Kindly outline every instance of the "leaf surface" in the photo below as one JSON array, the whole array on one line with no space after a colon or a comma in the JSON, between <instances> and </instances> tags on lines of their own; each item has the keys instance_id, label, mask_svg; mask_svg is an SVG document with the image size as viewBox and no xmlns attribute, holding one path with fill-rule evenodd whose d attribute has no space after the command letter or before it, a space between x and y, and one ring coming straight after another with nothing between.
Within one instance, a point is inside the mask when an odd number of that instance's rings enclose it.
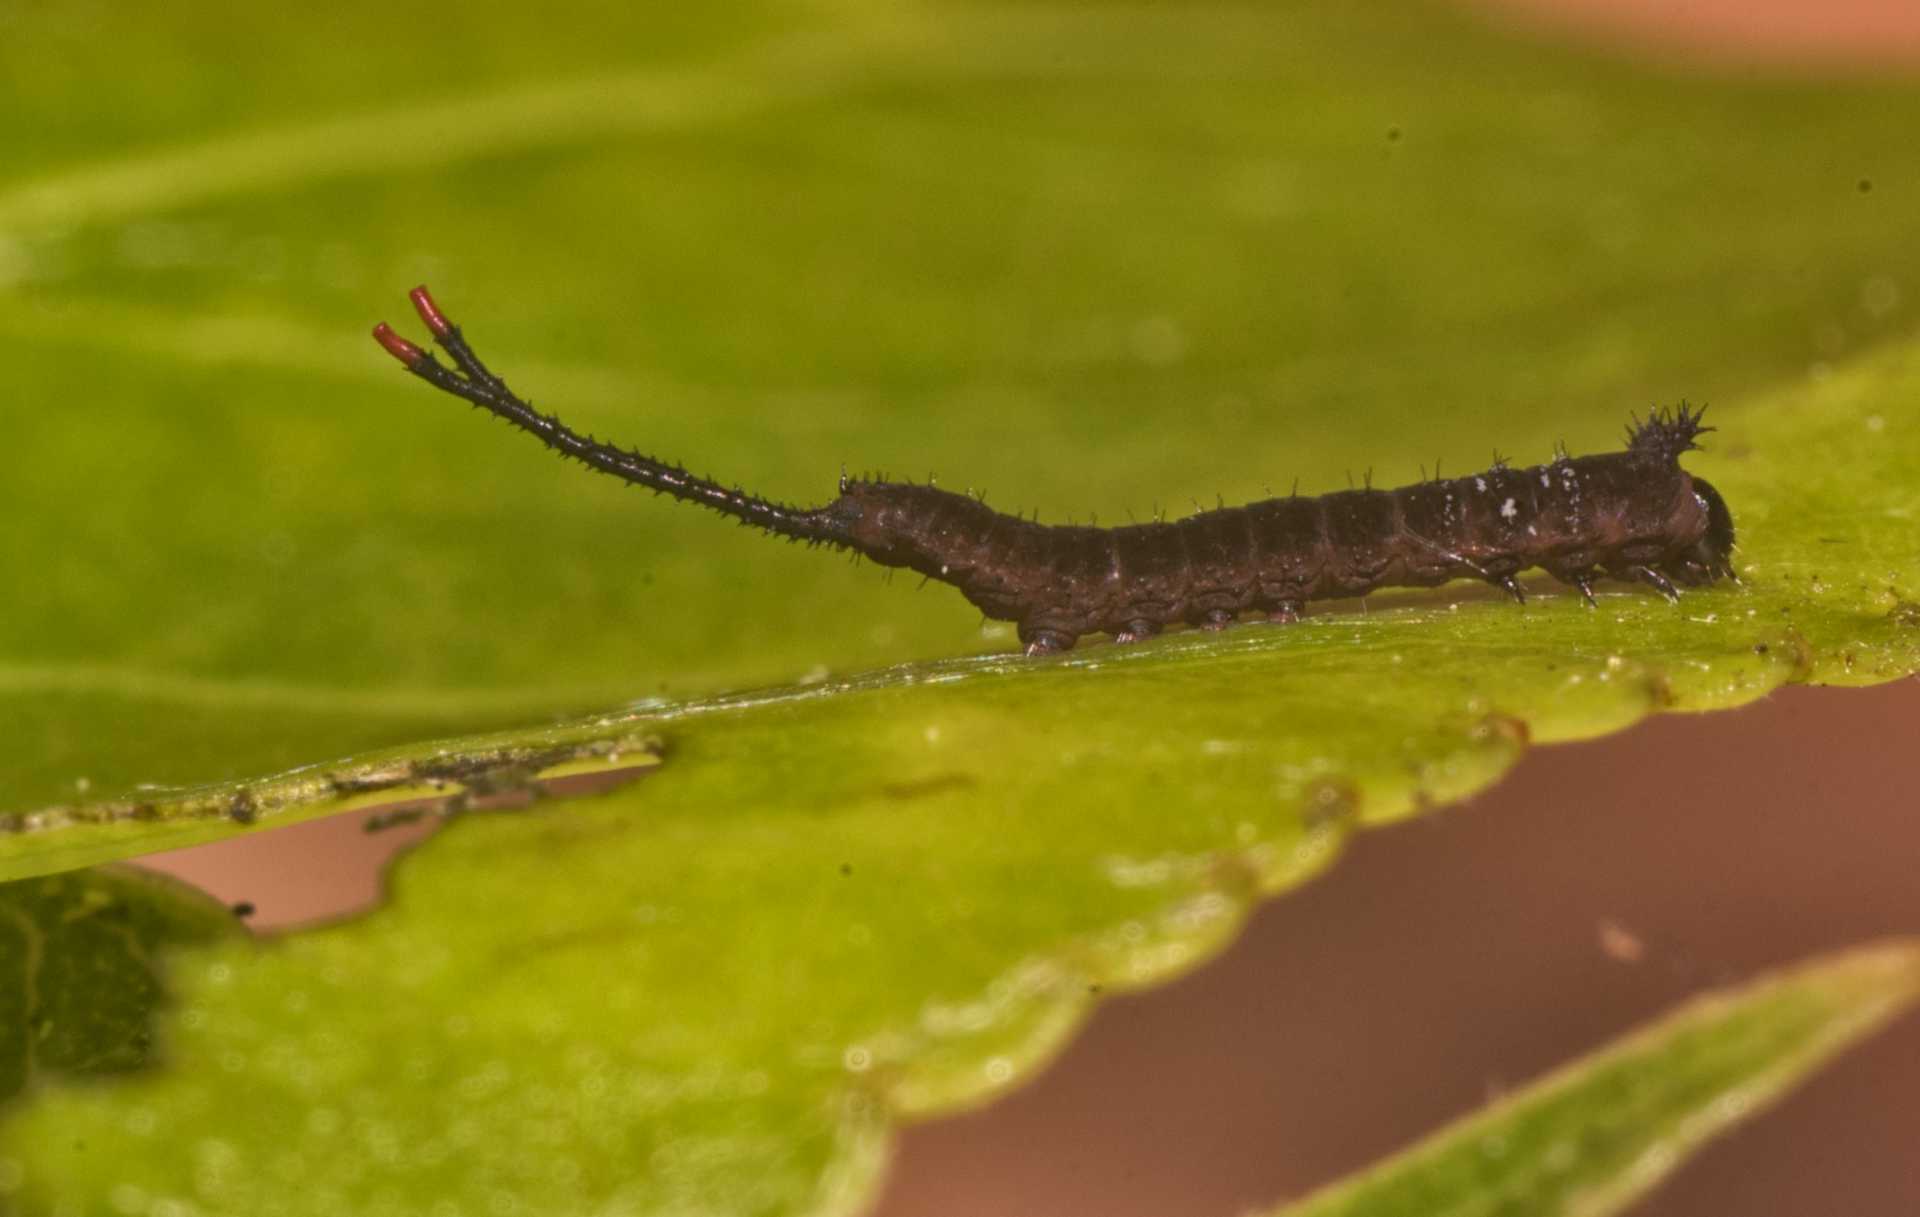
<instances>
[{"instance_id":1,"label":"leaf surface","mask_svg":"<svg viewBox=\"0 0 1920 1217\"><path fill-rule=\"evenodd\" d=\"M1695 999L1663 1018L1473 1114L1360 1174L1276 1211L1273 1217L1432 1217L1517 1215L1600 1217L1623 1210L1717 1136L1764 1111L1831 1057L1910 1009L1920 994L1920 944L1905 939L1825 956L1782 972Z\"/></svg>"},{"instance_id":2,"label":"leaf surface","mask_svg":"<svg viewBox=\"0 0 1920 1217\"><path fill-rule=\"evenodd\" d=\"M68 55L57 13L21 15L0 45L0 74L30 132L0 172L0 346L14 403L0 489L0 550L18 572L0 620L1 876L26 877L428 791L643 764L652 775L609 796L464 819L400 868L392 906L360 922L187 957L173 1071L105 1090L48 1093L0 1136L36 1193L175 1201L209 1212L416 1212L427 1199L532 1212L845 1209L867 1193L889 1120L975 1101L1021 1078L1105 991L1186 968L1224 940L1250 903L1324 866L1348 832L1480 789L1535 742L1613 731L1659 709L1735 706L1793 679L1866 684L1920 669L1920 458L1910 304L1920 275L1920 216L1904 146L1920 97L1896 85L1673 79L1498 39L1429 8L1320 2L1277 8L960 6L938 13L708 6L670 18L475 7L424 62L417 41L382 42L389 6L203 16L185 43L131 9L97 46L141 47L137 60ZM1330 606L1291 629L1248 627L1026 663L947 590L893 583L608 484L438 400L390 366L363 331L425 278L513 383L579 425L799 502L827 497L842 463L986 486L995 505L1116 520L1197 501L1410 481L1437 460L1447 471L1614 446L1627 410L1685 395L1714 402L1713 450L1688 458L1734 505L1744 581L1667 604L1612 587L1595 613L1544 585L1524 609L1471 586Z\"/></svg>"},{"instance_id":3,"label":"leaf surface","mask_svg":"<svg viewBox=\"0 0 1920 1217\"><path fill-rule=\"evenodd\" d=\"M152 1054L154 1020L166 990L162 955L167 949L242 937L232 911L194 888L163 876L130 869L99 868L82 873L48 876L0 885L0 1108L5 1108L30 1088L50 1080L125 1073L147 1064Z\"/></svg>"},{"instance_id":4,"label":"leaf surface","mask_svg":"<svg viewBox=\"0 0 1920 1217\"><path fill-rule=\"evenodd\" d=\"M1012 646L950 592L775 544L699 512L631 494L425 392L365 339L424 277L513 381L581 426L799 502L826 499L842 465L981 487L999 507L1118 521L1207 502L1484 467L1495 447L1520 461L1614 446L1627 412L1684 396L1713 403L1720 447L1697 464L1711 478L1748 453L1759 462L1731 495L1751 561L1822 542L1778 494L1886 523L1807 559L1834 586L1898 584L1911 553L1892 540L1914 438L1894 401L1858 403L1891 429L1817 459L1747 419L1767 396L1910 332L1920 240L1904 143L1917 100L1905 87L1658 77L1492 37L1440 12L1318 3L1280 9L960 6L940 15L740 7L586 20L485 6L418 46L379 38L387 7L349 3L318 25L266 12L191 16L185 28L123 12L88 45L129 47L129 57L63 54L76 32L51 11L20 15L1 51L19 140L0 175L0 358L10 370L0 549L16 572L0 622L0 814L168 807L170 791L662 696L671 700ZM1527 638L1530 616L1472 603L1485 638ZM1593 628L1614 649L1639 649L1638 623Z\"/></svg>"}]
</instances>

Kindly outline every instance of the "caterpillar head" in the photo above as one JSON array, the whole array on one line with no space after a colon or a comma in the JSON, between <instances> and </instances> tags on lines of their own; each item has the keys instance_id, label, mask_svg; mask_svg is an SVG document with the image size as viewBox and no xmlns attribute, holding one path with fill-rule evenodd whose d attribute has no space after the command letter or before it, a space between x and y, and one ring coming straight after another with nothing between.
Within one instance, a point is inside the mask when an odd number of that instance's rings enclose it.
<instances>
[{"instance_id":1,"label":"caterpillar head","mask_svg":"<svg viewBox=\"0 0 1920 1217\"><path fill-rule=\"evenodd\" d=\"M1731 515L1722 496L1711 484L1697 477L1690 477L1692 488L1707 516L1708 526L1702 545L1714 561L1713 569L1716 574L1732 576L1731 554L1735 543L1735 531Z\"/></svg>"}]
</instances>

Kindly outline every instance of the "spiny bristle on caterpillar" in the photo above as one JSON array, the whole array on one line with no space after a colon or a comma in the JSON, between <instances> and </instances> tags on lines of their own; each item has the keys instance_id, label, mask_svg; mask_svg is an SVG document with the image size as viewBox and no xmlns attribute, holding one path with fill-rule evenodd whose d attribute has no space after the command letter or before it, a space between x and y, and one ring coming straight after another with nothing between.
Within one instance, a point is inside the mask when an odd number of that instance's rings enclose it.
<instances>
[{"instance_id":1,"label":"spiny bristle on caterpillar","mask_svg":"<svg viewBox=\"0 0 1920 1217\"><path fill-rule=\"evenodd\" d=\"M1433 478L1389 491L1365 486L1315 497L1292 495L1197 512L1183 519L1116 527L1051 525L991 510L982 496L840 471L837 498L814 508L795 508L690 473L682 466L594 440L533 409L482 363L424 286L408 294L416 313L454 364L450 369L383 323L373 329L376 342L412 374L528 432L561 454L635 485L700 504L768 533L844 550L954 586L989 619L1012 620L1029 655L1067 650L1085 633L1105 632L1121 643L1144 639L1175 623L1219 629L1254 611L1275 622L1295 621L1310 600L1355 597L1385 586L1432 587L1463 577L1488 582L1524 604L1518 573L1535 567L1572 586L1591 607L1594 581L1603 577L1642 583L1672 601L1679 588L1732 578L1733 519L1718 491L1677 463L1708 428L1689 404L1631 420L1625 451L1572 457L1561 447L1550 464L1514 469L1496 452L1492 468L1456 479Z\"/></svg>"},{"instance_id":2,"label":"spiny bristle on caterpillar","mask_svg":"<svg viewBox=\"0 0 1920 1217\"><path fill-rule=\"evenodd\" d=\"M1704 405L1695 411L1683 400L1673 412L1659 407L1652 408L1644 424L1636 415L1631 415L1627 433L1629 450L1643 452L1669 460L1677 460L1684 452L1700 448L1694 441L1698 435L1718 430L1700 423L1706 409Z\"/></svg>"}]
</instances>

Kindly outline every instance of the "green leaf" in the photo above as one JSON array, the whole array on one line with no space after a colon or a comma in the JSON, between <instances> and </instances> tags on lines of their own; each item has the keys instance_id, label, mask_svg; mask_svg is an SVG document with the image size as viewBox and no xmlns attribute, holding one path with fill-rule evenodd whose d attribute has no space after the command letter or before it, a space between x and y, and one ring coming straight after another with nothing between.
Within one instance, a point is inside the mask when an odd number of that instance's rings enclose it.
<instances>
[{"instance_id":1,"label":"green leaf","mask_svg":"<svg viewBox=\"0 0 1920 1217\"><path fill-rule=\"evenodd\" d=\"M1115 520L1193 501L1337 488L1369 468L1381 484L1484 466L1494 446L1519 458L1613 446L1627 410L1683 396L1711 400L1723 429L1707 475L1752 469L1730 493L1769 612L1812 600L1776 558L1821 575L1848 614L1884 617L1913 557L1899 518L1914 442L1889 379L1858 386L1862 414L1830 435L1831 465L1779 447L1795 430L1759 425L1767 394L1908 331L1920 281L1920 209L1904 206L1911 88L1656 77L1494 38L1439 10L1345 5L807 10L715 5L671 17L471 5L459 29L384 41L391 6L360 0L319 25L275 11L103 17L79 55L56 8L14 14L0 56L16 136L0 178L0 349L14 406L0 486L0 550L16 572L0 622L0 809L47 822L174 814L180 789L622 704L1012 646L947 590L894 583L609 484L429 395L368 343L364 329L424 276L515 381L583 426L803 502L828 497L840 466L936 472L1005 506ZM1479 679L1478 641L1558 653L1568 633L1624 657L1715 662L1728 639L1627 594L1563 629L1557 602L1520 613L1465 594L1463 681ZM1336 653L1379 620L1426 620L1385 597L1314 636ZM146 823L34 869L181 843ZM261 823L332 810L319 783L261 798ZM1863 516L1836 546L1794 507L1810 498L1823 518ZM1903 662L1874 634L1855 658L1888 674ZM1844 441L1871 414L1889 429Z\"/></svg>"},{"instance_id":2,"label":"green leaf","mask_svg":"<svg viewBox=\"0 0 1920 1217\"><path fill-rule=\"evenodd\" d=\"M430 1199L476 1209L506 1195L528 1213L848 1210L866 1193L891 1118L978 1100L1013 1083L1060 1044L1102 991L1148 983L1206 957L1232 931L1255 892L1287 886L1325 861L1350 824L1336 798L1309 821L1291 799L1205 807L1174 818L1138 798L1117 797L1092 820L1067 777L1044 767L1020 800L982 809L977 791L1000 764L1031 770L1027 757L983 755L967 712L924 713L912 687L867 699L837 698L712 722L648 779L609 795L517 814L464 816L399 868L380 914L258 947L245 943L181 959L168 1074L108 1090L45 1093L0 1139L25 1174L22 1206L116 1189L217 1213L345 1210L372 1215L416 1211ZM768 787L798 756L795 711L828 712L840 781L813 803L772 799ZM911 737L922 777L893 783L879 759ZM1221 753L1225 774L1265 771L1266 757ZM1116 795L1119 779L1100 778L1093 797Z\"/></svg>"},{"instance_id":3,"label":"green leaf","mask_svg":"<svg viewBox=\"0 0 1920 1217\"><path fill-rule=\"evenodd\" d=\"M1714 1137L1759 1114L1834 1055L1911 1008L1920 994L1920 941L1900 940L1822 957L1783 972L1696 999L1658 1021L1432 1135L1360 1174L1276 1211L1276 1217L1448 1217L1452 1214L1602 1217L1621 1210L1655 1186Z\"/></svg>"},{"instance_id":4,"label":"green leaf","mask_svg":"<svg viewBox=\"0 0 1920 1217\"><path fill-rule=\"evenodd\" d=\"M428 781L489 781L489 775L652 765L664 751L671 780L648 784L635 811L649 819L688 809L739 807L791 817L849 812L885 792L936 793L953 829L978 814L1062 815L1068 835L1128 809L1157 825L1174 795L1221 813L1184 822L1210 825L1202 848L1232 848L1340 810L1375 824L1463 796L1492 782L1533 741L1565 740L1617 729L1655 710L1735 707L1792 680L1869 684L1920 670L1920 539L1908 525L1920 511L1920 433L1893 408L1920 393L1920 354L1902 346L1810 385L1756 400L1727 426L1731 442L1693 462L1737 506L1744 585L1692 593L1677 608L1635 591L1609 593L1596 614L1562 593L1518 609L1479 589L1378 596L1369 612L1332 612L1282 630L1247 626L1218 635L1190 634L1132 647L1095 646L1053 663L993 655L746 694L648 705L566 724L396 748L259 782L241 782L121 804L40 811L0 838L0 874L32 874L240 831L252 823L323 814L424 790ZM1152 713L1109 713L1093 707L1152 707ZM1099 836L1064 850L1106 848ZM1142 857L1176 847L1171 836Z\"/></svg>"},{"instance_id":5,"label":"green leaf","mask_svg":"<svg viewBox=\"0 0 1920 1217\"><path fill-rule=\"evenodd\" d=\"M30 1190L230 1212L417 1212L435 1201L536 1212L845 1209L866 1193L889 1120L979 1100L1028 1072L1103 991L1186 968L1224 940L1251 901L1325 865L1348 831L1482 788L1535 741L1614 730L1656 709L1736 705L1794 678L1869 683L1919 668L1917 355L1904 344L1920 262L1920 210L1899 206L1916 95L1903 87L1661 78L1494 39L1437 10L1324 1L1282 7L717 8L610 29L600 11L472 5L433 58L427 37L381 41L391 6L103 18L76 55L55 10L15 17L0 62L27 135L0 175L0 347L17 413L0 482L0 549L18 572L0 629L2 873L22 877L454 785L484 788L639 761L655 772L611 796L463 820L399 869L392 905L362 922L184 958L170 1071L110 1089L47 1092L4 1130ZM370 346L363 329L426 277L514 383L583 426L799 501L826 497L842 461L987 485L996 503L1122 519L1155 503L1332 489L1371 466L1383 485L1508 454L1612 447L1627 408L1683 395L1715 401L1716 448L1689 461L1734 504L1746 582L1667 604L1613 588L1596 614L1552 593L1519 610L1474 587L1336 606L1289 630L1248 627L1028 664L948 592L894 584L596 480L428 395Z\"/></svg>"},{"instance_id":6,"label":"green leaf","mask_svg":"<svg viewBox=\"0 0 1920 1217\"><path fill-rule=\"evenodd\" d=\"M160 956L168 948L241 936L231 910L191 887L167 877L134 870L101 869L0 885L0 1109L33 1085L57 1078L123 1073L146 1064L151 1054L154 1016L165 988Z\"/></svg>"}]
</instances>

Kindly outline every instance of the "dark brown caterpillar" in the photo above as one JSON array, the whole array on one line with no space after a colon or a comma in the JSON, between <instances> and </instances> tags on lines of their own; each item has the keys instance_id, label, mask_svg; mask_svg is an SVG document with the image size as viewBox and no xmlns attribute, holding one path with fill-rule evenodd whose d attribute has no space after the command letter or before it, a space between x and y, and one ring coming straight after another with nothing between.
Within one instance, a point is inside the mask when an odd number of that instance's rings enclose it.
<instances>
[{"instance_id":1,"label":"dark brown caterpillar","mask_svg":"<svg viewBox=\"0 0 1920 1217\"><path fill-rule=\"evenodd\" d=\"M1146 638L1177 622L1220 629L1251 609L1278 621L1295 621L1308 600L1358 596L1383 586L1435 586L1460 577L1487 580L1524 602L1516 574L1534 566L1577 588L1591 607L1593 581L1601 576L1637 580L1676 600L1675 582L1696 585L1733 577L1733 523L1721 495L1678 465L1705 427L1686 405L1629 426L1627 450L1524 468L1496 467L1470 477L1429 481L1391 491L1351 490L1312 498L1286 497L1199 513L1181 520L1111 528L1048 526L995 512L974 498L923 485L841 478L838 497L820 508L798 509L731 489L667 463L597 442L532 409L485 367L422 286L410 293L416 312L457 366L457 373L380 323L373 332L381 346L427 383L503 417L565 455L624 480L706 506L776 535L853 550L887 567L905 567L954 586L989 618L1014 621L1028 655L1065 651L1084 633L1105 632L1122 642Z\"/></svg>"}]
</instances>

